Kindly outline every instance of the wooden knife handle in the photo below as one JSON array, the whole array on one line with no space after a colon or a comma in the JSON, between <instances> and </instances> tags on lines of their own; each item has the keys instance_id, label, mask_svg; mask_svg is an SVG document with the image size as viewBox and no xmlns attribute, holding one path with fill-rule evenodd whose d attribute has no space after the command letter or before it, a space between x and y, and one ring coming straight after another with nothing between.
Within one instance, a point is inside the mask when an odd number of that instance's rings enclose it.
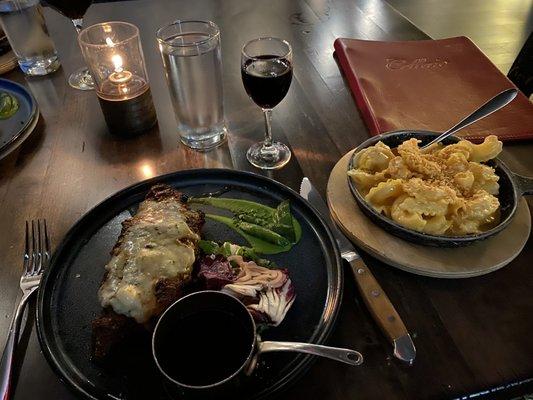
<instances>
[{"instance_id":1,"label":"wooden knife handle","mask_svg":"<svg viewBox=\"0 0 533 400\"><path fill-rule=\"evenodd\" d=\"M351 268L363 299L372 315L387 337L392 341L404 335L408 334L406 327L392 304L373 275L365 264L360 258L350 262Z\"/></svg>"}]
</instances>

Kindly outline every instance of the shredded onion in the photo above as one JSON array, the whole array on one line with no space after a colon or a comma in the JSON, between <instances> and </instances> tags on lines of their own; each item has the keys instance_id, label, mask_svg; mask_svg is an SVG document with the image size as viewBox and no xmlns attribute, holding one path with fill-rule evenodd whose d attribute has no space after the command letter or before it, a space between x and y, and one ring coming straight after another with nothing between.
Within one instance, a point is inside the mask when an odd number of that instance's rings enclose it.
<instances>
[{"instance_id":1,"label":"shredded onion","mask_svg":"<svg viewBox=\"0 0 533 400\"><path fill-rule=\"evenodd\" d=\"M294 288L286 270L280 269L271 269L259 266L253 261L245 262L241 256L235 255L228 257L228 261L234 261L239 266L239 272L234 282L224 286L223 290L242 298L250 298L254 301L247 306L254 317L257 321L270 324L276 326L280 324L293 303L295 298L295 293Z\"/></svg>"},{"instance_id":2,"label":"shredded onion","mask_svg":"<svg viewBox=\"0 0 533 400\"><path fill-rule=\"evenodd\" d=\"M228 261L234 261L238 264L240 271L234 283L236 284L249 285L255 285L260 284L267 287L273 288L277 288L282 286L288 278L285 271L278 269L271 269L259 266L254 261L245 262L241 256L235 255L228 257Z\"/></svg>"}]
</instances>

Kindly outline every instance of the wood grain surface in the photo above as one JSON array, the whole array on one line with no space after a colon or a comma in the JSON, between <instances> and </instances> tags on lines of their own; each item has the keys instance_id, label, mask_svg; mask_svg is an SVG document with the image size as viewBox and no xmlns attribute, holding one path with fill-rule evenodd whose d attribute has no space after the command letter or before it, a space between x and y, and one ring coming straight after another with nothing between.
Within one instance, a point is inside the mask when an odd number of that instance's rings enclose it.
<instances>
[{"instance_id":1,"label":"wood grain surface","mask_svg":"<svg viewBox=\"0 0 533 400\"><path fill-rule=\"evenodd\" d=\"M424 246L403 240L392 234L387 232L375 224L361 211L351 193L347 180L346 173L353 150L341 158L331 172L327 188L327 200L333 217L343 231L354 243L373 256L388 264L415 274L439 278L468 278L493 272L507 265L520 254L528 239L531 229L531 216L525 199L520 199L516 214L509 226L501 233L487 239L468 246L455 248L441 248Z\"/></svg>"},{"instance_id":2,"label":"wood grain surface","mask_svg":"<svg viewBox=\"0 0 533 400\"><path fill-rule=\"evenodd\" d=\"M395 9L434 39L457 36L468 36L491 60L503 73L507 74L512 64L533 28L533 0L495 0L491 1L477 0L470 0L466 2L461 0L448 0L444 2L435 0L387 0Z\"/></svg>"},{"instance_id":3,"label":"wood grain surface","mask_svg":"<svg viewBox=\"0 0 533 400\"><path fill-rule=\"evenodd\" d=\"M367 138L367 132L332 54L334 39L340 36L376 40L415 40L428 38L381 0L142 0L95 4L87 12L86 24L114 20L130 21L139 27L159 125L151 133L127 141L109 136L95 93L72 90L66 82L69 74L83 64L71 22L48 8L44 14L64 67L52 76L26 79L18 70L2 76L22 83L34 93L43 115L34 134L16 151L0 162L0 346L4 343L16 299L22 262L24 220L47 217L55 246L73 223L98 202L120 189L151 176L183 169L206 167L225 167L258 172L246 162L245 149L264 135L261 111L248 99L240 79L240 48L246 40L270 34L287 39L294 48L294 78L286 99L274 110L273 135L290 146L295 156L283 170L267 174L296 190L305 174L324 195L329 174L341 156ZM304 377L283 395L281 399L440 399L475 393L533 377L533 282L532 275L533 243L530 239L521 254L507 267L486 276L464 280L442 280L415 276L363 255L370 268L411 331L418 353L414 366L407 367L392 357L392 348L372 319L347 273L345 294L337 325L329 341L331 345L351 347L365 353L365 366L352 368L327 360L318 360ZM178 144L176 123L155 38L156 28L175 19L210 19L221 27L225 108L229 129L229 143L214 151L199 154ZM62 384L41 355L32 319L21 338L24 355L14 399L76 399ZM524 175L533 175L532 144L509 145L504 157L510 168ZM507 388L501 399L528 390L527 383Z\"/></svg>"}]
</instances>

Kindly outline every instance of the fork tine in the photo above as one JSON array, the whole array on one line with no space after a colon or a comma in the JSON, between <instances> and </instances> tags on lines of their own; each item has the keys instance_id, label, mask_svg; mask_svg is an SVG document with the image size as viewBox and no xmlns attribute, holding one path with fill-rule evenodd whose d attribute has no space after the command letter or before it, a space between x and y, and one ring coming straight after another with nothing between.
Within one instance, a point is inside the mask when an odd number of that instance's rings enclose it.
<instances>
[{"instance_id":1,"label":"fork tine","mask_svg":"<svg viewBox=\"0 0 533 400\"><path fill-rule=\"evenodd\" d=\"M32 274L34 273L36 269L37 259L37 252L36 231L36 227L35 220L31 220L31 240L32 244L31 255L31 261L32 267L30 273Z\"/></svg>"},{"instance_id":2,"label":"fork tine","mask_svg":"<svg viewBox=\"0 0 533 400\"><path fill-rule=\"evenodd\" d=\"M44 236L45 252L46 256L44 262L43 269L47 268L51 258L51 251L50 238L48 232L46 219L44 219Z\"/></svg>"},{"instance_id":3,"label":"fork tine","mask_svg":"<svg viewBox=\"0 0 533 400\"><path fill-rule=\"evenodd\" d=\"M29 274L31 270L30 249L30 240L29 235L30 235L28 222L26 219L25 226L25 242L24 259L23 266L24 270L24 274Z\"/></svg>"},{"instance_id":4,"label":"fork tine","mask_svg":"<svg viewBox=\"0 0 533 400\"><path fill-rule=\"evenodd\" d=\"M37 266L35 272L34 270L34 274L38 274L41 273L43 264L44 253L44 249L43 241L44 233L42 227L42 222L39 218L37 221L37 228L38 236L37 241L38 245L37 260Z\"/></svg>"}]
</instances>

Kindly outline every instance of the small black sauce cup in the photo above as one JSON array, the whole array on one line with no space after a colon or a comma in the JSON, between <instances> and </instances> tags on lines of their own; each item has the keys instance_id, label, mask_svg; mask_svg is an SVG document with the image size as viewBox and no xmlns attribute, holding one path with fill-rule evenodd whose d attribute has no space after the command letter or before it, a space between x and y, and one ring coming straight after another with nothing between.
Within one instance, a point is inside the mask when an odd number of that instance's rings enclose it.
<instances>
[{"instance_id":1,"label":"small black sauce cup","mask_svg":"<svg viewBox=\"0 0 533 400\"><path fill-rule=\"evenodd\" d=\"M152 339L152 350L154 359L159 370L164 378L169 395L176 396L184 396L204 399L225 397L236 392L240 382L245 376L246 368L252 360L256 345L256 328L254 320L244 305L237 299L231 295L216 291L201 291L183 297L170 306L162 315L156 325ZM197 385L179 381L166 370L161 361L165 343L158 342L169 336L167 330L176 328L176 322L185 319L191 315L213 310L228 313L235 317L245 331L241 335L246 341L247 350L240 361L239 367L229 373L225 378L202 385Z\"/></svg>"}]
</instances>

